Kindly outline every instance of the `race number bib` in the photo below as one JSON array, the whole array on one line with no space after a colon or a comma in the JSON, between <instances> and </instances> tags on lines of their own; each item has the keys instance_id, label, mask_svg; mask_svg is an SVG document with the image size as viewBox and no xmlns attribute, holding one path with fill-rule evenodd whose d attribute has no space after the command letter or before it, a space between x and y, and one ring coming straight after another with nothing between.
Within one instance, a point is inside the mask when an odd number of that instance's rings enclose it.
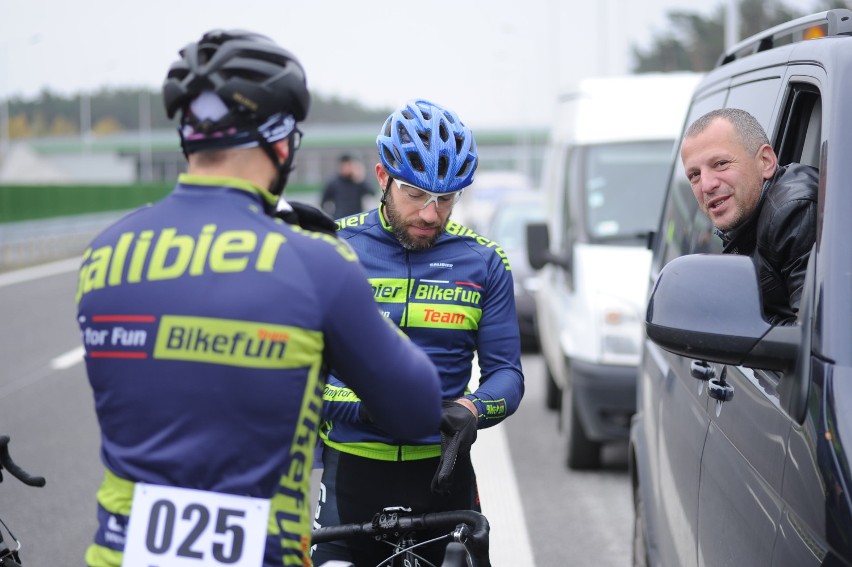
<instances>
[{"instance_id":1,"label":"race number bib","mask_svg":"<svg viewBox=\"0 0 852 567\"><path fill-rule=\"evenodd\" d=\"M122 567L198 567L202 566L262 567L270 504L268 500L198 490L136 483Z\"/></svg>"}]
</instances>

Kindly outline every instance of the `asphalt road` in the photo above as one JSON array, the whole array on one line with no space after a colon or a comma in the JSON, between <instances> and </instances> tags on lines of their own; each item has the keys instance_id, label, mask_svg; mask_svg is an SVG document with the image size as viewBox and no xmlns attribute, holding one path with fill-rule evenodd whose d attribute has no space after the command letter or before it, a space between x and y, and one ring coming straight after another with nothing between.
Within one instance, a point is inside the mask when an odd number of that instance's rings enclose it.
<instances>
[{"instance_id":1,"label":"asphalt road","mask_svg":"<svg viewBox=\"0 0 852 567\"><path fill-rule=\"evenodd\" d=\"M10 435L12 455L24 468L48 478L45 488L28 488L5 474L0 489L0 517L21 542L24 566L47 567L80 566L95 525L95 494L103 473L98 454L98 435L91 394L79 354L80 341L75 319L75 261L50 265L49 275L28 279L32 271L0 273L0 434ZM483 494L483 508L492 523L492 538L513 542L513 537L525 536L533 557L523 561L493 556L494 567L524 565L543 567L586 566L629 566L632 512L625 446L607 447L602 472L575 472L565 469L565 436L558 431L556 414L545 409L542 361L538 354L526 354L523 361L528 386L520 410L489 436L506 440L500 453L482 454L476 464L481 484L486 485L493 474L501 477L499 488ZM503 506L498 499L520 504Z\"/></svg>"}]
</instances>

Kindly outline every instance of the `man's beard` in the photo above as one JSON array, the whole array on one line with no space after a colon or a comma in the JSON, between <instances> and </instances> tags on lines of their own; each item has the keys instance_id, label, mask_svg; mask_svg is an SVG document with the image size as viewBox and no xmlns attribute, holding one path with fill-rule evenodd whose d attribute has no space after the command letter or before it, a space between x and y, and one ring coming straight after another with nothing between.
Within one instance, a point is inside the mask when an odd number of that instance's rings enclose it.
<instances>
[{"instance_id":1,"label":"man's beard","mask_svg":"<svg viewBox=\"0 0 852 567\"><path fill-rule=\"evenodd\" d=\"M420 250L429 248L433 246L437 240L443 233L450 216L447 217L443 224L428 224L420 221L410 222L406 222L400 218L394 200L394 196L389 188L385 194L385 209L388 221L394 234L403 247L409 250ZM410 235L406 229L410 226L416 226L420 228L439 228L432 237L415 238Z\"/></svg>"}]
</instances>

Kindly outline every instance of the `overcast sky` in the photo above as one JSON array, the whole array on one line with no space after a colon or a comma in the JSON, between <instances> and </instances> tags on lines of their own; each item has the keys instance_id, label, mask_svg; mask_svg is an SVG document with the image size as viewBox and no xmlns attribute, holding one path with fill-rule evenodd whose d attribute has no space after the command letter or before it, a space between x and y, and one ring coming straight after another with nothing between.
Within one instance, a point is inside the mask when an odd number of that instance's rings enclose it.
<instances>
[{"instance_id":1,"label":"overcast sky","mask_svg":"<svg viewBox=\"0 0 852 567\"><path fill-rule=\"evenodd\" d=\"M34 96L45 88L61 94L96 90L103 86L159 86L178 49L211 28L242 28L267 34L298 56L306 69L309 87L316 92L360 101L368 106L397 107L412 97L427 98L455 109L470 126L546 124L558 91L583 76L629 72L631 45L647 46L652 35L668 29L665 13L673 8L709 13L727 0L700 3L690 0L361 0L0 0L0 96Z\"/></svg>"}]
</instances>

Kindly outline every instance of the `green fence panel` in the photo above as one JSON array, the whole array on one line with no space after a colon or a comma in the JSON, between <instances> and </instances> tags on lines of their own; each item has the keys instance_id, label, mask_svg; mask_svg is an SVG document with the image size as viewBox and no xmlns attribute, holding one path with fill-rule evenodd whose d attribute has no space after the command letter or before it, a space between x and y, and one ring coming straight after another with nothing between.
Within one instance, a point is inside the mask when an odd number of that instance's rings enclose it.
<instances>
[{"instance_id":1,"label":"green fence panel","mask_svg":"<svg viewBox=\"0 0 852 567\"><path fill-rule=\"evenodd\" d=\"M161 199L172 190L174 184L153 183L149 184L115 185L0 185L0 223L39 219L132 209ZM318 191L318 186L304 184L295 184L287 188L287 195L295 195Z\"/></svg>"}]
</instances>

